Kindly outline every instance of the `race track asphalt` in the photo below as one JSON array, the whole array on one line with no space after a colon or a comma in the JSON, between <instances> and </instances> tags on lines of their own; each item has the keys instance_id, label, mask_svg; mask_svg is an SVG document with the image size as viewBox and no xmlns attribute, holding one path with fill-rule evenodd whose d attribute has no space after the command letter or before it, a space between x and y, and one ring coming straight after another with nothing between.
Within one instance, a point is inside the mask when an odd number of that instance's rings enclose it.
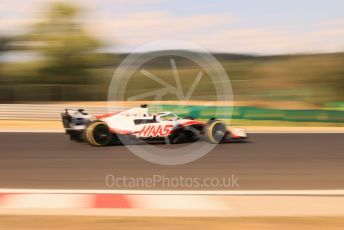
<instances>
[{"instance_id":1,"label":"race track asphalt","mask_svg":"<svg viewBox=\"0 0 344 230\"><path fill-rule=\"evenodd\" d=\"M210 153L198 160L184 165L172 166L157 165L143 160L134 155L124 146L113 146L101 148L93 147L83 143L71 142L65 134L59 133L0 133L0 188L45 188L68 189L170 189L225 190L303 189L344 189L344 134L251 134L249 143L234 143L217 145ZM127 178L127 182L133 178L141 178L141 184L137 185L121 183L113 186L113 178ZM149 184L144 187L142 185L144 179L156 177L157 175L165 178L165 182L157 182L153 185ZM223 178L239 178L230 186L224 187L216 183ZM175 178L181 178L202 181L200 183L170 182ZM205 178L218 178L212 183L199 187L203 183ZM109 181L112 186L108 187L105 182L107 174ZM169 148L179 148L183 145L173 145Z\"/></svg>"}]
</instances>

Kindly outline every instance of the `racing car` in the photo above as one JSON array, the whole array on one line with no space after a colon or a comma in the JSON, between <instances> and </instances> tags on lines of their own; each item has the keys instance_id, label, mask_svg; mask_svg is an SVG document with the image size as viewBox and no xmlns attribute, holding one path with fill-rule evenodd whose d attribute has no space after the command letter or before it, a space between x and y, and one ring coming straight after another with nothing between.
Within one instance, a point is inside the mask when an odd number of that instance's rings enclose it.
<instances>
[{"instance_id":1,"label":"racing car","mask_svg":"<svg viewBox=\"0 0 344 230\"><path fill-rule=\"evenodd\" d=\"M71 140L88 142L91 146L104 146L118 144L155 143L168 143L172 144L189 142L193 142L203 138L210 142L215 144L233 141L243 141L247 140L247 134L243 128L229 128L224 121L213 118L207 121L197 120L192 117L181 118L172 112L161 112L149 114L148 105L142 105L137 108L133 108L119 112L114 112L98 115L90 115L83 109L66 109L61 115L65 132L69 136Z\"/></svg>"}]
</instances>

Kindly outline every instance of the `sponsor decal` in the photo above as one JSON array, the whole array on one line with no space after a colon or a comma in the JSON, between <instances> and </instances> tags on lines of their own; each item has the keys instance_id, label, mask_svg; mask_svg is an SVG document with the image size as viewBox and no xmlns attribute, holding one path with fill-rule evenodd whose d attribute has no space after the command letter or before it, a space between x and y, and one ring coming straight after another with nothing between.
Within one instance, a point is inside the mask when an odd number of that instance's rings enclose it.
<instances>
[{"instance_id":1,"label":"sponsor decal","mask_svg":"<svg viewBox=\"0 0 344 230\"><path fill-rule=\"evenodd\" d=\"M139 136L148 137L160 137L169 135L173 127L173 125L145 125L138 134Z\"/></svg>"}]
</instances>

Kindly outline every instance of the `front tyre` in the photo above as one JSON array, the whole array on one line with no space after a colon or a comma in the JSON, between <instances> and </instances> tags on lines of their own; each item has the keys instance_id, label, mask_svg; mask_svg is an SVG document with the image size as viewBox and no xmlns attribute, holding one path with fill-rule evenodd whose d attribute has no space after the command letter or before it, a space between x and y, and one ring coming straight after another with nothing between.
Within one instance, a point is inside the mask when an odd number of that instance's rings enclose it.
<instances>
[{"instance_id":1,"label":"front tyre","mask_svg":"<svg viewBox=\"0 0 344 230\"><path fill-rule=\"evenodd\" d=\"M223 121L217 120L211 120L207 126L206 129L206 135L207 139L210 143L217 144L222 142L225 137L227 130L226 125Z\"/></svg>"},{"instance_id":2,"label":"front tyre","mask_svg":"<svg viewBox=\"0 0 344 230\"><path fill-rule=\"evenodd\" d=\"M86 139L88 143L94 146L100 147L101 146L105 146L110 144L112 140L112 134L109 129L108 125L104 122L100 121L95 121L91 123L90 123L86 129Z\"/></svg>"}]
</instances>

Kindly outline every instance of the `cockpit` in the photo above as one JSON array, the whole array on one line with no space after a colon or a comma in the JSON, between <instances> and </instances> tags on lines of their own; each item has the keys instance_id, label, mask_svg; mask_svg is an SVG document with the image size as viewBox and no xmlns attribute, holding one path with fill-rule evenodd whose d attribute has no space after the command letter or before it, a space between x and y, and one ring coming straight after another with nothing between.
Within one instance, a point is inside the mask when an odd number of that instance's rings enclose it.
<instances>
[{"instance_id":1,"label":"cockpit","mask_svg":"<svg viewBox=\"0 0 344 230\"><path fill-rule=\"evenodd\" d=\"M179 117L175 114L171 112L162 112L158 113L158 114L161 121L175 121L179 119Z\"/></svg>"}]
</instances>

